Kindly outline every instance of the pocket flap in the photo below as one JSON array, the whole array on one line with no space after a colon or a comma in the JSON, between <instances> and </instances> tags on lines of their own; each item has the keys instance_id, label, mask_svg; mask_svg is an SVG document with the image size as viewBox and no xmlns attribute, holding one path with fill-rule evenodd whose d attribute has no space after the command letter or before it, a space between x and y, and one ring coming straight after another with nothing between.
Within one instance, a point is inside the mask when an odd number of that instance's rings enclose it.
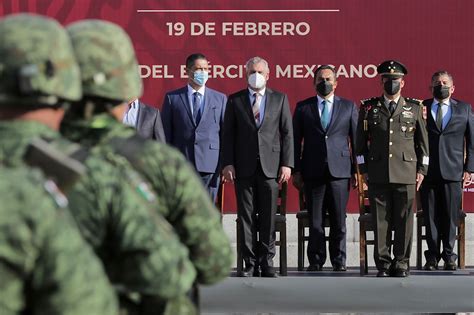
<instances>
[{"instance_id":1,"label":"pocket flap","mask_svg":"<svg viewBox=\"0 0 474 315\"><path fill-rule=\"evenodd\" d=\"M215 143L210 143L209 148L211 149L218 150L219 148L219 144Z\"/></svg>"},{"instance_id":2,"label":"pocket flap","mask_svg":"<svg viewBox=\"0 0 474 315\"><path fill-rule=\"evenodd\" d=\"M405 161L412 162L416 162L417 160L417 159L416 155L413 155L409 153L405 152L403 152L403 160Z\"/></svg>"}]
</instances>

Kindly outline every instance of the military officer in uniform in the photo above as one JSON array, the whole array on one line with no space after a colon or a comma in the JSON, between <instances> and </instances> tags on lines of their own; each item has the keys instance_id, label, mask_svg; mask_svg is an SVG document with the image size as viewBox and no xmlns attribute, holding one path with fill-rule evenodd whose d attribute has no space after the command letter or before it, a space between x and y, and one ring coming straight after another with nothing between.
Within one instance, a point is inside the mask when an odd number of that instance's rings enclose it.
<instances>
[{"instance_id":1,"label":"military officer in uniform","mask_svg":"<svg viewBox=\"0 0 474 315\"><path fill-rule=\"evenodd\" d=\"M373 215L375 230L375 242L374 257L378 272L377 277L408 277L408 266L411 249L413 225L413 215L412 206L415 196L415 191L418 190L427 172L429 162L428 141L425 121L426 117L426 110L419 100L401 97L401 91L405 84L404 77L407 73L406 66L394 60L389 60L380 64L377 69L378 73L381 77L382 96L364 100L360 108L356 141L356 153L359 170L368 184L371 209ZM394 230L393 252L394 258L391 257L391 248L392 230Z\"/></svg>"}]
</instances>

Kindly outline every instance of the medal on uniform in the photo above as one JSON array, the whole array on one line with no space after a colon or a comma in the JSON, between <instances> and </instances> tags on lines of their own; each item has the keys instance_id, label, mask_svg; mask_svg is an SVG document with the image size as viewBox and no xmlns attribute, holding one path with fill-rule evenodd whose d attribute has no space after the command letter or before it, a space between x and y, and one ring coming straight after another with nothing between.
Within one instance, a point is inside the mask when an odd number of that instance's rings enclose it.
<instances>
[{"instance_id":1,"label":"medal on uniform","mask_svg":"<svg viewBox=\"0 0 474 315\"><path fill-rule=\"evenodd\" d=\"M373 113L377 113L378 111L378 109L376 107L373 111Z\"/></svg>"},{"instance_id":2,"label":"medal on uniform","mask_svg":"<svg viewBox=\"0 0 474 315\"><path fill-rule=\"evenodd\" d=\"M368 131L368 123L367 119L364 119L363 124L364 131Z\"/></svg>"},{"instance_id":3,"label":"medal on uniform","mask_svg":"<svg viewBox=\"0 0 474 315\"><path fill-rule=\"evenodd\" d=\"M406 132L407 128L406 126L401 126L401 130L402 132Z\"/></svg>"},{"instance_id":4,"label":"medal on uniform","mask_svg":"<svg viewBox=\"0 0 474 315\"><path fill-rule=\"evenodd\" d=\"M427 118L427 110L426 106L422 106L423 108L423 119L426 120Z\"/></svg>"},{"instance_id":5,"label":"medal on uniform","mask_svg":"<svg viewBox=\"0 0 474 315\"><path fill-rule=\"evenodd\" d=\"M402 113L402 117L405 118L413 118L414 116L412 112L410 111L403 111Z\"/></svg>"}]
</instances>

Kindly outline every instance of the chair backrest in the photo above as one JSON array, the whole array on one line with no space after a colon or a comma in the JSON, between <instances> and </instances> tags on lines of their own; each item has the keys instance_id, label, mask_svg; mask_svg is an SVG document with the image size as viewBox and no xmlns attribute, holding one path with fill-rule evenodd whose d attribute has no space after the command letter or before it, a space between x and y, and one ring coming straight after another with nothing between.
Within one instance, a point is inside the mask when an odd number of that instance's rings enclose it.
<instances>
[{"instance_id":1,"label":"chair backrest","mask_svg":"<svg viewBox=\"0 0 474 315\"><path fill-rule=\"evenodd\" d=\"M366 206L368 205L368 187L367 182L366 184L362 175L359 171L359 169L357 169L357 175L358 191L359 211L360 215L366 214L366 213L370 212L370 207Z\"/></svg>"},{"instance_id":2,"label":"chair backrest","mask_svg":"<svg viewBox=\"0 0 474 315\"><path fill-rule=\"evenodd\" d=\"M286 216L287 202L287 194L288 184L289 183L286 182L282 183L279 189L278 195L277 208L277 214L279 215Z\"/></svg>"}]
</instances>

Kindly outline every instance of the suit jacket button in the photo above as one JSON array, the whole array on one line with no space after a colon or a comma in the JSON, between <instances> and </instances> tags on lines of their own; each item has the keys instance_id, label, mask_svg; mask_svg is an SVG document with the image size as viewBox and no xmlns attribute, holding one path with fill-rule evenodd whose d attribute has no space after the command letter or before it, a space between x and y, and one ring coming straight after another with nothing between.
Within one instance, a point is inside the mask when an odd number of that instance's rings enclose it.
<instances>
[{"instance_id":1,"label":"suit jacket button","mask_svg":"<svg viewBox=\"0 0 474 315\"><path fill-rule=\"evenodd\" d=\"M326 139L328 139L328 136L325 136Z\"/></svg>"}]
</instances>

